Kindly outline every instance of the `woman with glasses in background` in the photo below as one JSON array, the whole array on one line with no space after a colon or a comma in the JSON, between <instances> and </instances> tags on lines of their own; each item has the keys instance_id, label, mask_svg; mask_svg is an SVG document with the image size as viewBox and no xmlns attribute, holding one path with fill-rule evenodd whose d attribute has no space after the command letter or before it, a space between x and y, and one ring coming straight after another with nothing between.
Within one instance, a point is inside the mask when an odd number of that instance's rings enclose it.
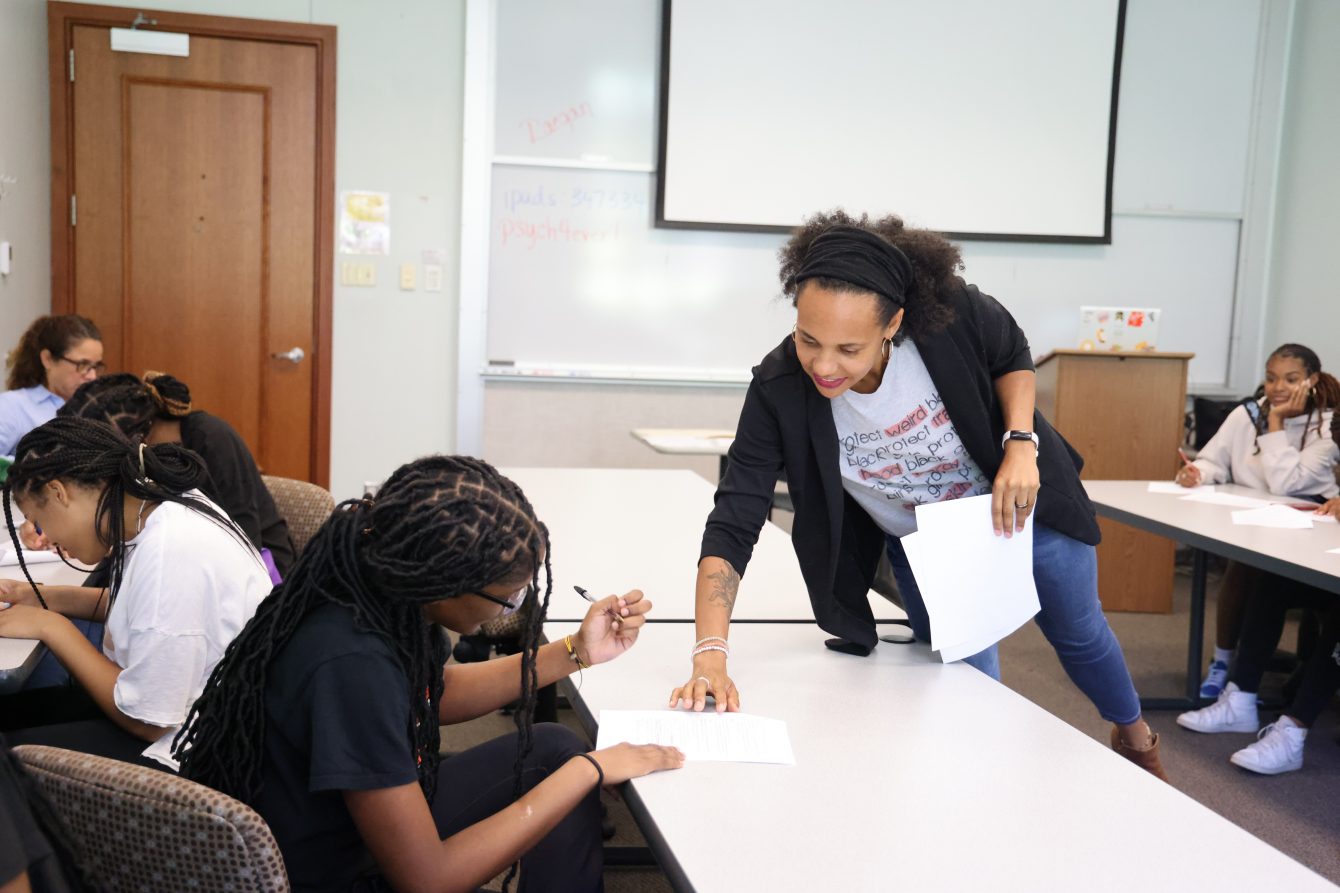
<instances>
[{"instance_id":1,"label":"woman with glasses in background","mask_svg":"<svg viewBox=\"0 0 1340 893\"><path fill-rule=\"evenodd\" d=\"M42 316L31 324L7 359L7 390L0 394L0 455L13 456L19 440L30 431L55 417L56 412L82 384L95 378L105 370L102 339L97 326L85 317L69 314Z\"/></svg>"}]
</instances>

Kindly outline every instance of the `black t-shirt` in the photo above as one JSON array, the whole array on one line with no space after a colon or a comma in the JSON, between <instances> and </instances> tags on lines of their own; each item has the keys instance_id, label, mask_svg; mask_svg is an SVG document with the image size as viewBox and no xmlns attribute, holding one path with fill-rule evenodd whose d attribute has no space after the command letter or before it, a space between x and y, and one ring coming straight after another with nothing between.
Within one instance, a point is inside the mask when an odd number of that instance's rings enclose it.
<instances>
[{"instance_id":1,"label":"black t-shirt","mask_svg":"<svg viewBox=\"0 0 1340 893\"><path fill-rule=\"evenodd\" d=\"M379 636L355 628L352 610L328 603L311 611L269 667L265 699L266 720L261 793L251 805L265 818L282 852L294 891L347 891L376 868L343 801L341 791L389 788L417 781L407 678L389 647Z\"/></svg>"},{"instance_id":2,"label":"black t-shirt","mask_svg":"<svg viewBox=\"0 0 1340 893\"><path fill-rule=\"evenodd\" d=\"M181 419L182 445L202 456L209 473L210 482L201 489L234 520L257 549L269 548L280 574L286 574L294 559L294 550L285 521L279 514L251 453L243 439L227 421L203 411L196 411Z\"/></svg>"}]
</instances>

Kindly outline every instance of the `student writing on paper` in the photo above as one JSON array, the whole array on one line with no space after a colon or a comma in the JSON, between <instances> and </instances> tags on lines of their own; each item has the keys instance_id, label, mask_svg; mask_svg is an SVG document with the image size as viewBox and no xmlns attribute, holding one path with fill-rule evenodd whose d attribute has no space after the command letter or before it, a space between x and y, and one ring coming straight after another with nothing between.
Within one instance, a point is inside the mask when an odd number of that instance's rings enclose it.
<instances>
[{"instance_id":1,"label":"student writing on paper","mask_svg":"<svg viewBox=\"0 0 1340 893\"><path fill-rule=\"evenodd\" d=\"M1094 513L1079 481L1080 458L1034 408L1034 373L1027 340L1004 307L956 275L962 264L958 249L937 233L907 227L895 216L873 221L837 212L812 217L783 248L780 278L798 313L795 330L755 368L713 511L707 521L698 571L696 613L698 637L690 682L674 690L670 701L701 710L710 693L720 709L739 709L739 694L726 671L728 628L736 593L783 469L795 504L793 541L819 624L838 637L829 646L866 654L876 645L875 627L866 596L882 550L888 553L915 634L929 641L929 620L898 537L914 531L916 505L990 492L996 533L1009 537L1035 509L1033 571L1042 608L1036 619L1068 673L1110 723L1114 748L1161 778L1157 738L1146 725L1121 649L1102 613L1097 594L1095 545L1100 537ZM968 659L969 663L998 678L996 647Z\"/></svg>"},{"instance_id":2,"label":"student writing on paper","mask_svg":"<svg viewBox=\"0 0 1340 893\"><path fill-rule=\"evenodd\" d=\"M1328 437L1340 402L1340 382L1322 370L1317 353L1300 344L1285 344L1276 349L1267 360L1264 383L1256 397L1233 410L1193 463L1181 467L1175 479L1185 487L1231 482L1283 496L1296 496L1322 501L1339 493L1334 473L1339 452L1335 441ZM1201 697L1217 698L1225 683L1241 629L1246 594L1260 584L1260 571L1230 561L1220 587L1216 611L1216 648L1200 690Z\"/></svg>"},{"instance_id":3,"label":"student writing on paper","mask_svg":"<svg viewBox=\"0 0 1340 893\"><path fill-rule=\"evenodd\" d=\"M175 770L169 751L171 740L225 649L272 588L258 553L221 510L198 491L206 472L198 456L180 446L134 444L112 426L83 419L55 418L22 438L5 486L6 524L17 545L9 497L73 559L88 565L107 557L110 583L105 591L73 587L39 587L28 578L28 588L7 596L10 606L0 611L0 636L40 639L68 671L90 703L95 718L66 722L46 711L53 688L11 695L0 708L0 722L13 729L26 719L48 723L10 733L10 742L47 744ZM66 615L105 622L102 650L95 648L73 625Z\"/></svg>"},{"instance_id":4,"label":"student writing on paper","mask_svg":"<svg viewBox=\"0 0 1340 893\"><path fill-rule=\"evenodd\" d=\"M96 325L86 317L71 315L41 316L31 324L7 359L8 373L6 391L0 394L0 455L12 456L22 435L54 417L58 408L84 383L93 379L105 369L101 335Z\"/></svg>"},{"instance_id":5,"label":"student writing on paper","mask_svg":"<svg viewBox=\"0 0 1340 893\"><path fill-rule=\"evenodd\" d=\"M603 868L598 787L681 765L683 756L671 747L620 745L590 753L573 733L558 724L532 724L536 688L618 656L634 644L651 604L636 591L595 601L576 635L545 645L538 644L551 586L548 536L519 487L481 460L437 455L397 469L372 499L345 502L308 543L299 561L219 664L176 746L185 775L247 802L260 813L276 836L294 889L473 891L521 859L521 890L591 891L601 888ZM446 665L449 646L438 624L464 634L538 599L544 574L543 601L525 614L521 654L479 663ZM488 714L517 699L515 733L441 760L439 726Z\"/></svg>"}]
</instances>

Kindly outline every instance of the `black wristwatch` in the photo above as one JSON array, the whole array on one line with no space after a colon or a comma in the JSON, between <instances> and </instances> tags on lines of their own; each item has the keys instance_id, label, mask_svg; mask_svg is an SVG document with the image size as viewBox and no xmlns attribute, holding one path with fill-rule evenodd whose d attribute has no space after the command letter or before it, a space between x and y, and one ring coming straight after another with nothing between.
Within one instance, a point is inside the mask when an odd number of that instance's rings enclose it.
<instances>
[{"instance_id":1,"label":"black wristwatch","mask_svg":"<svg viewBox=\"0 0 1340 893\"><path fill-rule=\"evenodd\" d=\"M1012 441L1031 441L1035 448L1035 453L1040 451L1039 442L1039 438L1035 432L1019 430L1009 430L1004 433L1001 442L1001 447L1004 448L1007 442Z\"/></svg>"}]
</instances>

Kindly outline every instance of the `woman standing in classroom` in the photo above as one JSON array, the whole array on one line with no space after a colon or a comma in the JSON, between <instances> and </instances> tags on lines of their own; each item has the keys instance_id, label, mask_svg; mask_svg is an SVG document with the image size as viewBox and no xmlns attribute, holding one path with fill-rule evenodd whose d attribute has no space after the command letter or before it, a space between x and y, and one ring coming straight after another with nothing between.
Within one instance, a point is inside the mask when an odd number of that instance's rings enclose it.
<instances>
[{"instance_id":1,"label":"woman standing in classroom","mask_svg":"<svg viewBox=\"0 0 1340 893\"><path fill-rule=\"evenodd\" d=\"M57 411L82 384L93 379L105 369L101 335L96 325L86 317L71 315L41 316L31 324L7 359L7 390L0 394L0 455L13 456L19 440L29 431L54 417Z\"/></svg>"},{"instance_id":2,"label":"woman standing in classroom","mask_svg":"<svg viewBox=\"0 0 1340 893\"><path fill-rule=\"evenodd\" d=\"M899 538L916 530L915 505L991 493L994 531L1009 538L1035 512L1033 568L1041 609L1036 619L1071 678L1112 725L1112 748L1162 779L1157 737L1146 724L1120 646L1102 614L1097 591L1095 514L1079 481L1080 457L1034 408L1034 372L1027 339L1004 307L956 275L962 264L959 249L937 233L908 227L895 215L873 220L836 211L812 217L781 250L780 281L797 309L796 329L755 368L728 460L704 534L696 585L696 630L690 681L672 691L671 702L701 711L711 694L718 710L739 710L739 693L727 672L729 621L741 580L783 469L796 510L792 538L819 625L837 636L828 647L867 655L877 642L867 594L882 550L888 553L916 638L930 641L930 622ZM966 662L999 679L998 651L994 645Z\"/></svg>"}]
</instances>

